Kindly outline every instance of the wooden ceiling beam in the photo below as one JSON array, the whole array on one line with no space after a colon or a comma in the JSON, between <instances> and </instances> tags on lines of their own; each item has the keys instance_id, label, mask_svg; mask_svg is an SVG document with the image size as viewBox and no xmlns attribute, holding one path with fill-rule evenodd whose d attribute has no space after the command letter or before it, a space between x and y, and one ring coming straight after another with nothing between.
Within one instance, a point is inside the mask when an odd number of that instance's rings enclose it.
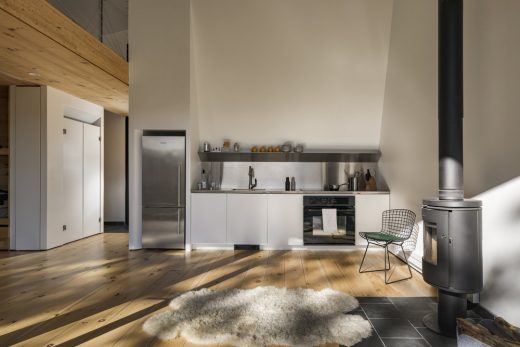
<instances>
[{"instance_id":1,"label":"wooden ceiling beam","mask_svg":"<svg viewBox=\"0 0 520 347\"><path fill-rule=\"evenodd\" d=\"M20 80L8 75L1 73L0 74L0 85L1 87L13 85L35 85L35 84Z\"/></svg>"},{"instance_id":2,"label":"wooden ceiling beam","mask_svg":"<svg viewBox=\"0 0 520 347\"><path fill-rule=\"evenodd\" d=\"M109 48L103 44L97 39L58 10L44 0L0 0L0 8L31 27L72 51L76 53L86 60L128 85L129 81L128 72L128 65L125 60Z\"/></svg>"},{"instance_id":3,"label":"wooden ceiling beam","mask_svg":"<svg viewBox=\"0 0 520 347\"><path fill-rule=\"evenodd\" d=\"M0 71L6 75L30 83L51 86L100 105L111 112L122 115L128 115L128 63L45 1L41 0L0 0Z\"/></svg>"}]
</instances>

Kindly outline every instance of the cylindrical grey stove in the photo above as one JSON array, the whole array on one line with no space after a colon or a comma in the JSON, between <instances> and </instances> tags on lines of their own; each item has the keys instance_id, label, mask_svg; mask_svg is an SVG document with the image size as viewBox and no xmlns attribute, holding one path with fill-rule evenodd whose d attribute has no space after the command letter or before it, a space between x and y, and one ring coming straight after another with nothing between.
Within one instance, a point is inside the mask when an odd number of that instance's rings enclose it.
<instances>
[{"instance_id":1,"label":"cylindrical grey stove","mask_svg":"<svg viewBox=\"0 0 520 347\"><path fill-rule=\"evenodd\" d=\"M482 267L481 200L451 200L425 199L423 203L422 211L424 227L423 239L424 249L422 264L423 277L426 282L439 289L438 313L426 316L424 322L427 327L444 335L455 336L456 317L466 317L467 305L466 294L477 293L483 288Z\"/></svg>"}]
</instances>

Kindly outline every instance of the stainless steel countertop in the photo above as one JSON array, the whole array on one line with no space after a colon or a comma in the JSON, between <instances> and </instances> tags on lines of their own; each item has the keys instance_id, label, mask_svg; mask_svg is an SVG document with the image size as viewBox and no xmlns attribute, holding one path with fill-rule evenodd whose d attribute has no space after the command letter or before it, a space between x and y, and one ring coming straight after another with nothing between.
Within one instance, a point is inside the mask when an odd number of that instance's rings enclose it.
<instances>
[{"instance_id":1,"label":"stainless steel countertop","mask_svg":"<svg viewBox=\"0 0 520 347\"><path fill-rule=\"evenodd\" d=\"M266 190L257 189L251 190L245 189L231 190L233 189L213 190L202 190L194 189L190 191L193 193L214 193L237 194L300 194L304 195L308 194L325 195L364 195L385 194L389 194L389 191L330 191L308 190L300 190L292 191L278 190L274 190L264 189Z\"/></svg>"}]
</instances>

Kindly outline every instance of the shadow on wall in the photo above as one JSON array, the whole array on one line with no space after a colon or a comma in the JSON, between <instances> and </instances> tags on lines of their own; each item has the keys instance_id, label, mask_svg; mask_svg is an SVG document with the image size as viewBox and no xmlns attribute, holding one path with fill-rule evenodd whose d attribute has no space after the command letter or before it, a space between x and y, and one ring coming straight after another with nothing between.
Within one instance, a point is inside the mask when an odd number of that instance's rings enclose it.
<instances>
[{"instance_id":1,"label":"shadow on wall","mask_svg":"<svg viewBox=\"0 0 520 347\"><path fill-rule=\"evenodd\" d=\"M482 229L483 237L482 243L484 288L481 294L481 304L490 311L503 317L514 325L520 325L520 303L518 299L520 295L520 287L518 283L520 275L520 220L520 176L473 197L483 201ZM423 251L422 236L423 222L419 220L418 225L421 230L415 251L411 255L409 261L414 266L420 268Z\"/></svg>"},{"instance_id":2,"label":"shadow on wall","mask_svg":"<svg viewBox=\"0 0 520 347\"><path fill-rule=\"evenodd\" d=\"M516 326L520 325L520 303L518 299L520 295L520 287L517 282L520 277L520 222L520 176L519 176L474 197L483 201L483 208L482 226L483 234L483 261L484 289L481 295L481 302L484 307L502 316Z\"/></svg>"}]
</instances>

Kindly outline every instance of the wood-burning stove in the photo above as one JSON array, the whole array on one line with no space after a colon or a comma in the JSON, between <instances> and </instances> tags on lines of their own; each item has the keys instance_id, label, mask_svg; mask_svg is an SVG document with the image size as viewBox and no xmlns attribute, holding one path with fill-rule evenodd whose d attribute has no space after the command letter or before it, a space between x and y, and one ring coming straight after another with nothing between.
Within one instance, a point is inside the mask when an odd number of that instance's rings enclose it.
<instances>
[{"instance_id":1,"label":"wood-burning stove","mask_svg":"<svg viewBox=\"0 0 520 347\"><path fill-rule=\"evenodd\" d=\"M482 289L482 268L481 201L464 199L463 182L463 48L463 15L462 0L439 0L438 41L438 69L439 171L439 198L424 200L422 212L424 224L424 253L422 263L423 277L425 281L439 289L438 313L424 317L425 325L436 332L449 336L454 336L456 332L456 317L466 317L467 307L466 294L477 293Z\"/></svg>"},{"instance_id":2,"label":"wood-burning stove","mask_svg":"<svg viewBox=\"0 0 520 347\"><path fill-rule=\"evenodd\" d=\"M446 335L455 336L456 317L465 317L467 304L466 294L479 292L482 288L482 283L481 212L481 201L475 200L449 200L429 199L423 201L423 207L422 211L424 228L423 235L424 252L422 264L423 277L426 282L439 289L439 297L438 314L425 317L424 323L433 330Z\"/></svg>"}]
</instances>

